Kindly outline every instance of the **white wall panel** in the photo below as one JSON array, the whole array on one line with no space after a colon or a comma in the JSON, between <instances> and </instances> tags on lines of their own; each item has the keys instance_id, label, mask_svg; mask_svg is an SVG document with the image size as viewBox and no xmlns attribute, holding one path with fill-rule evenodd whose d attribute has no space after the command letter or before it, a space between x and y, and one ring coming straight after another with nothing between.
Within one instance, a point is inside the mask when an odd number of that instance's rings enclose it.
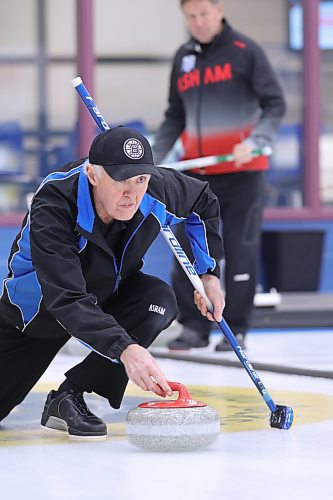
<instances>
[{"instance_id":1,"label":"white wall panel","mask_svg":"<svg viewBox=\"0 0 333 500\"><path fill-rule=\"evenodd\" d=\"M95 20L96 54L103 56L125 54L170 55L175 49L184 39L186 31L180 13L178 0L128 0L124 1L110 0L96 0L95 9Z\"/></svg>"},{"instance_id":2,"label":"white wall panel","mask_svg":"<svg viewBox=\"0 0 333 500\"><path fill-rule=\"evenodd\" d=\"M38 89L37 74L32 66L23 64L11 65L1 65L1 72L0 89L1 87L0 97L1 121L18 121L25 128L32 129L37 127L38 95Z\"/></svg>"},{"instance_id":3,"label":"white wall panel","mask_svg":"<svg viewBox=\"0 0 333 500\"><path fill-rule=\"evenodd\" d=\"M95 82L96 94L95 98L102 113L108 121L113 122L126 121L139 118L142 119L150 130L155 128L160 124L167 101L170 67L166 64L161 64L144 66L136 64L127 66L121 65L101 66L97 68Z\"/></svg>"},{"instance_id":4,"label":"white wall panel","mask_svg":"<svg viewBox=\"0 0 333 500\"><path fill-rule=\"evenodd\" d=\"M1 26L0 31L0 55L12 56L15 55L33 55L36 53L37 41L35 34L37 22L37 17L36 0L1 0L0 5Z\"/></svg>"}]
</instances>

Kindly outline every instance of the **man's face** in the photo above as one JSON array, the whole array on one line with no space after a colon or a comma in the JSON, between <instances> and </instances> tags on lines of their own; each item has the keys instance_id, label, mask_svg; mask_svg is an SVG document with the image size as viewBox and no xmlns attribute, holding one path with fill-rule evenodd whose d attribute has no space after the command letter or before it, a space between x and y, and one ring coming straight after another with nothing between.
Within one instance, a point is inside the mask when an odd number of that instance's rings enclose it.
<instances>
[{"instance_id":1,"label":"man's face","mask_svg":"<svg viewBox=\"0 0 333 500\"><path fill-rule=\"evenodd\" d=\"M114 219L124 221L130 220L136 212L144 195L147 190L150 178L150 174L144 174L129 178L123 181L116 181L107 174L103 167L99 167L97 172L96 168L89 165L87 168L87 173L89 181L94 187L94 199L97 212L100 218L106 223L110 222Z\"/></svg>"},{"instance_id":2,"label":"man's face","mask_svg":"<svg viewBox=\"0 0 333 500\"><path fill-rule=\"evenodd\" d=\"M221 30L221 24L223 17L223 7L222 3L212 4L210 0L190 0L183 5L183 10L187 24L192 36L201 43L210 43Z\"/></svg>"}]
</instances>

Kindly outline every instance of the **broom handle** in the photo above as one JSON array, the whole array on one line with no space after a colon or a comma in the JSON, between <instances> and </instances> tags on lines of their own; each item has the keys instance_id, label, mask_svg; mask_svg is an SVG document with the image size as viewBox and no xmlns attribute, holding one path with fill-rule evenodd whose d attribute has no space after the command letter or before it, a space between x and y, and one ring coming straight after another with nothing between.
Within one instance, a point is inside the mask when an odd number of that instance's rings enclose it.
<instances>
[{"instance_id":1,"label":"broom handle","mask_svg":"<svg viewBox=\"0 0 333 500\"><path fill-rule=\"evenodd\" d=\"M172 163L166 163L161 165L161 166L174 169L178 171L183 171L191 169L202 168L215 165L222 162L233 162L235 158L233 154L227 154L223 155L207 156L194 159L185 160ZM262 148L253 149L251 152L253 157L264 156L271 156L272 152L272 148L270 146L266 146Z\"/></svg>"},{"instance_id":2,"label":"broom handle","mask_svg":"<svg viewBox=\"0 0 333 500\"><path fill-rule=\"evenodd\" d=\"M215 321L217 325L222 332L233 349L236 355L242 364L269 408L273 412L277 411L277 407L259 377L259 376L248 359L231 330L223 317L221 322ZM161 231L166 241L194 287L205 300L206 301L208 310L213 314L213 307L211 302L207 296L204 289L203 283L182 248L169 226L165 227L162 227Z\"/></svg>"},{"instance_id":3,"label":"broom handle","mask_svg":"<svg viewBox=\"0 0 333 500\"><path fill-rule=\"evenodd\" d=\"M221 322L216 322L218 326L232 347L236 355L254 383L257 389L272 412L276 411L277 407L265 388L258 375L249 361L226 322L223 318ZM206 301L209 310L213 315L213 307L205 292L203 284L172 231L169 226L161 227L161 232L169 246L195 288ZM106 130L110 128L104 119L98 108L83 83L80 76L72 80L72 83L96 123L101 131Z\"/></svg>"}]
</instances>

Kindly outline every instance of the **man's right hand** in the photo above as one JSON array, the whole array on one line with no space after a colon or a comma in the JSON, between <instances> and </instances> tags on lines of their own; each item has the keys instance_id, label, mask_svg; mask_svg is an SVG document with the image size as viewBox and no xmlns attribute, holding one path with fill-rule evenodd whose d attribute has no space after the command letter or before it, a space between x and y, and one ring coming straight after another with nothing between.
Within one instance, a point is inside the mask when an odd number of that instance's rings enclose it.
<instances>
[{"instance_id":1,"label":"man's right hand","mask_svg":"<svg viewBox=\"0 0 333 500\"><path fill-rule=\"evenodd\" d=\"M156 395L164 397L172 395L172 391L163 372L160 369L154 358L152 356L145 348L137 344L131 344L121 354L120 359L124 366L129 379L145 391L153 391Z\"/></svg>"},{"instance_id":2,"label":"man's right hand","mask_svg":"<svg viewBox=\"0 0 333 500\"><path fill-rule=\"evenodd\" d=\"M246 142L241 142L243 143L236 144L233 149L232 153L234 157L235 167L240 167L245 164L249 162L253 159L252 150L254 149L254 145L251 144Z\"/></svg>"}]
</instances>

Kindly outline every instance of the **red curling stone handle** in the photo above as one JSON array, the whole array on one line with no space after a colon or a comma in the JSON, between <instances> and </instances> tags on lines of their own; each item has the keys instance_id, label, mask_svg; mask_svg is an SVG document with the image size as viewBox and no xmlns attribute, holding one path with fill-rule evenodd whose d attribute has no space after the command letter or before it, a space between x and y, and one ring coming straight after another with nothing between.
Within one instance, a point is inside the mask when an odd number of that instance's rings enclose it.
<instances>
[{"instance_id":1,"label":"red curling stone handle","mask_svg":"<svg viewBox=\"0 0 333 500\"><path fill-rule=\"evenodd\" d=\"M155 401L144 403L138 405L139 408L183 408L202 407L207 406L205 402L193 400L187 388L183 385L181 383L168 381L169 385L173 391L178 391L178 396L177 400Z\"/></svg>"}]
</instances>

